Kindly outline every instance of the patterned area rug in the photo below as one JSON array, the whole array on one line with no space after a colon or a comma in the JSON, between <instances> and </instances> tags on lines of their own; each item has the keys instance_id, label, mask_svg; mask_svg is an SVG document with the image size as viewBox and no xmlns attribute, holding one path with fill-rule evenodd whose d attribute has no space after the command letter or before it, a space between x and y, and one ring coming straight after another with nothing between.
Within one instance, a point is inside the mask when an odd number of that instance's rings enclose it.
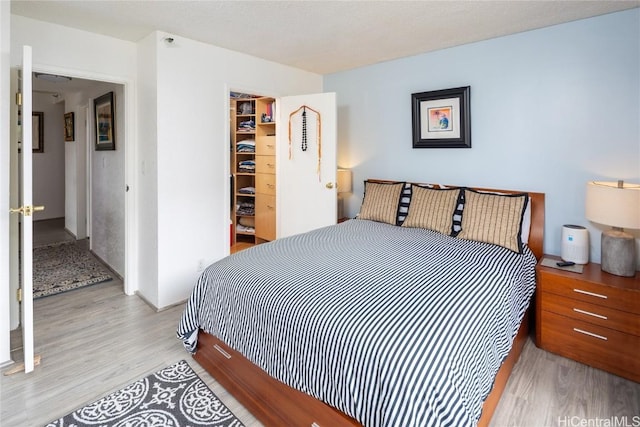
<instances>
[{"instance_id":1,"label":"patterned area rug","mask_svg":"<svg viewBox=\"0 0 640 427\"><path fill-rule=\"evenodd\" d=\"M222 427L239 427L244 426L235 416L217 397L189 366L186 361L183 360L131 384L126 387L47 425L49 427L78 426L104 427L147 426L194 427L199 426Z\"/></svg>"},{"instance_id":2,"label":"patterned area rug","mask_svg":"<svg viewBox=\"0 0 640 427\"><path fill-rule=\"evenodd\" d=\"M78 248L74 241L69 241L37 247L33 249L33 297L38 298L76 289L80 287L110 281L112 277L107 269L87 251Z\"/></svg>"}]
</instances>

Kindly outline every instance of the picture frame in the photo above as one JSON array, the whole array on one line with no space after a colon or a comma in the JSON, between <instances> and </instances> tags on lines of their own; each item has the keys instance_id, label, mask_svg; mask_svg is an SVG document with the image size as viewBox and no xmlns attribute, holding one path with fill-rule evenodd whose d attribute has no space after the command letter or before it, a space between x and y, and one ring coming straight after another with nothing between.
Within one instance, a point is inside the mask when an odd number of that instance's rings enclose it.
<instances>
[{"instance_id":1,"label":"picture frame","mask_svg":"<svg viewBox=\"0 0 640 427\"><path fill-rule=\"evenodd\" d=\"M32 153L44 153L44 112L38 112L32 111Z\"/></svg>"},{"instance_id":2,"label":"picture frame","mask_svg":"<svg viewBox=\"0 0 640 427\"><path fill-rule=\"evenodd\" d=\"M115 150L115 144L116 140L115 131L116 127L114 101L114 95L112 91L99 97L94 100L95 139L95 148L97 151L106 150Z\"/></svg>"},{"instance_id":3,"label":"picture frame","mask_svg":"<svg viewBox=\"0 0 640 427\"><path fill-rule=\"evenodd\" d=\"M75 129L74 112L64 113L64 141L75 141Z\"/></svg>"},{"instance_id":4,"label":"picture frame","mask_svg":"<svg viewBox=\"0 0 640 427\"><path fill-rule=\"evenodd\" d=\"M471 148L470 97L470 86L416 93L411 94L412 104L412 124L413 148Z\"/></svg>"}]
</instances>

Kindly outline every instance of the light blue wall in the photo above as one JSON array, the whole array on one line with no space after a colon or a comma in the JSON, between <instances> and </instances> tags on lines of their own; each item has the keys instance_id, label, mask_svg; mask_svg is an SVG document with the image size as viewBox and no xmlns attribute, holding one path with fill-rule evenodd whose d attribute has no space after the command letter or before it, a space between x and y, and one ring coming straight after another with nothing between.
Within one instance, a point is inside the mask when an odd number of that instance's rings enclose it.
<instances>
[{"instance_id":1,"label":"light blue wall","mask_svg":"<svg viewBox=\"0 0 640 427\"><path fill-rule=\"evenodd\" d=\"M324 76L324 90L337 92L339 131L338 165L353 169L354 193L347 201L346 209L352 217L359 211L364 179L373 178L427 182L546 192L545 252L559 254L561 226L568 223L587 226L591 232L591 260L600 262L600 226L589 223L584 216L584 197L586 181L596 179L640 181L640 8L448 49ZM471 85L472 149L412 149L411 93L458 87Z\"/></svg>"}]
</instances>

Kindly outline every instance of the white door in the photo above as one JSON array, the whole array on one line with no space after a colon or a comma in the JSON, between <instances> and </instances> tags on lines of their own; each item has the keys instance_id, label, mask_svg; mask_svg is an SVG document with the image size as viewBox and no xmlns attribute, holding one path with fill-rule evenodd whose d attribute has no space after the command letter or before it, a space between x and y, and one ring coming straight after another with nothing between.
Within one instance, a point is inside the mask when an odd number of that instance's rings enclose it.
<instances>
[{"instance_id":1,"label":"white door","mask_svg":"<svg viewBox=\"0 0 640 427\"><path fill-rule=\"evenodd\" d=\"M23 334L24 368L26 374L34 370L33 305L33 211L43 209L32 205L32 137L33 133L32 126L32 52L30 46L23 46L22 71L20 89L22 96L21 118L21 148L19 173L20 177L20 207L13 207L10 212L21 215L21 235L20 244L22 301L21 306L21 322Z\"/></svg>"},{"instance_id":2,"label":"white door","mask_svg":"<svg viewBox=\"0 0 640 427\"><path fill-rule=\"evenodd\" d=\"M337 118L335 93L322 93L279 98L277 105L277 132L278 137L276 158L277 214L277 238L301 233L337 223L337 199L336 180L337 158Z\"/></svg>"}]
</instances>

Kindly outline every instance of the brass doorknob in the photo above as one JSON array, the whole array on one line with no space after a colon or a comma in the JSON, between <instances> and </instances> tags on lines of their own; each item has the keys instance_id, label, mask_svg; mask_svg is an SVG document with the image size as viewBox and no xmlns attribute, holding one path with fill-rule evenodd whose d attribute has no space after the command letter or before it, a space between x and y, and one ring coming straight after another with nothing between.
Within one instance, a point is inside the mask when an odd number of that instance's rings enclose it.
<instances>
[{"instance_id":1,"label":"brass doorknob","mask_svg":"<svg viewBox=\"0 0 640 427\"><path fill-rule=\"evenodd\" d=\"M25 216L30 216L35 212L40 211L42 211L46 208L43 206L33 206L29 205L27 206L22 206L18 208L10 208L10 213L20 213L24 215Z\"/></svg>"},{"instance_id":2,"label":"brass doorknob","mask_svg":"<svg viewBox=\"0 0 640 427\"><path fill-rule=\"evenodd\" d=\"M328 189L332 189L334 186L332 182L328 182L326 185L327 190Z\"/></svg>"}]
</instances>

